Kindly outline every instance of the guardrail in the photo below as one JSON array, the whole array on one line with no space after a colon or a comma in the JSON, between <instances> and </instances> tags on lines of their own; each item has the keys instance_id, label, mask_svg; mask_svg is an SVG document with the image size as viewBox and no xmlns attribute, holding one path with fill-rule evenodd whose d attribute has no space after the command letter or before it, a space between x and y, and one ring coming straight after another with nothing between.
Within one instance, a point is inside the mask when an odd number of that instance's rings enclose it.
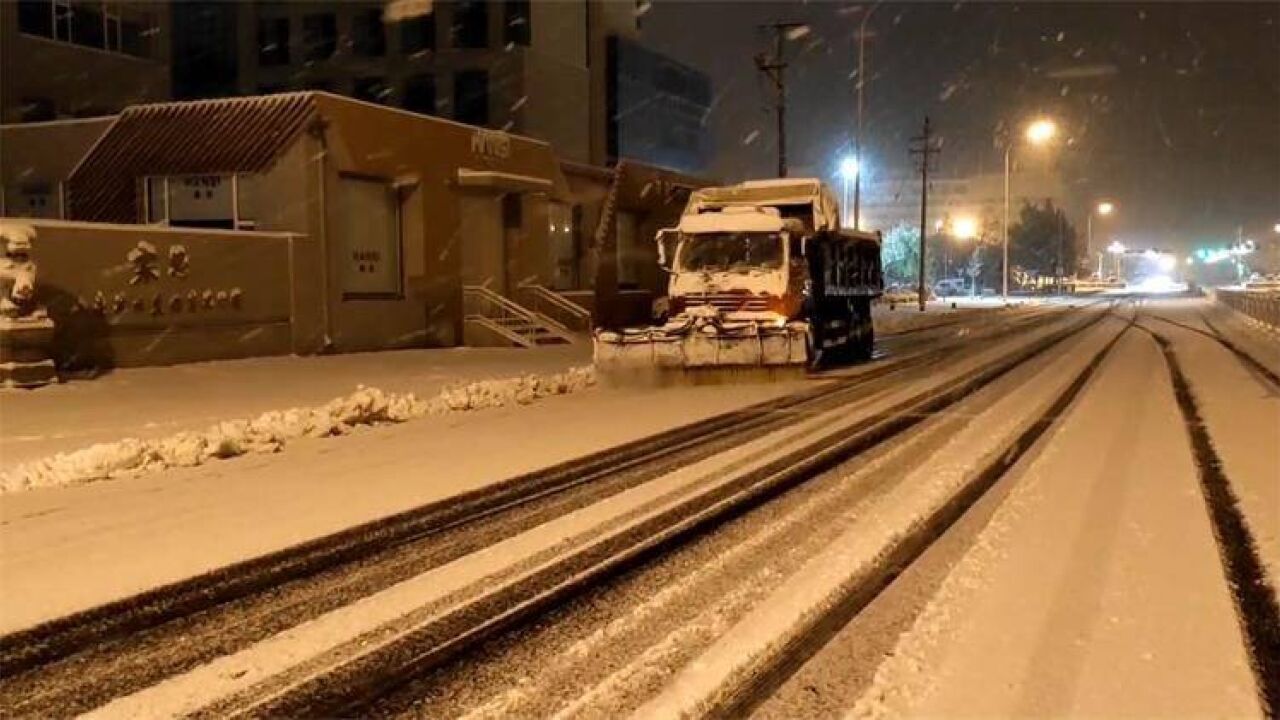
<instances>
[{"instance_id":1,"label":"guardrail","mask_svg":"<svg viewBox=\"0 0 1280 720\"><path fill-rule=\"evenodd\" d=\"M541 285L528 283L520 285L517 289L517 297L521 304L559 324L569 331L589 333L592 325L591 313L585 308L554 291Z\"/></svg>"},{"instance_id":2,"label":"guardrail","mask_svg":"<svg viewBox=\"0 0 1280 720\"><path fill-rule=\"evenodd\" d=\"M1227 290L1219 289L1214 293L1217 300L1239 312L1276 329L1280 329L1280 292Z\"/></svg>"}]
</instances>

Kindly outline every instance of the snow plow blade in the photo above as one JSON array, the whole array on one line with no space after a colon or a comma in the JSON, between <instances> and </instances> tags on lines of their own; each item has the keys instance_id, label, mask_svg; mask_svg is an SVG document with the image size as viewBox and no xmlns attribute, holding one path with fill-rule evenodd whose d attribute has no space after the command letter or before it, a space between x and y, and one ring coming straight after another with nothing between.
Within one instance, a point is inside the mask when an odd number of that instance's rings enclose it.
<instances>
[{"instance_id":1,"label":"snow plow blade","mask_svg":"<svg viewBox=\"0 0 1280 720\"><path fill-rule=\"evenodd\" d=\"M804 323L764 326L752 322L735 325L715 325L667 327L625 330L621 332L599 331L594 335L594 358L597 377L607 384L616 385L719 382L727 380L769 380L784 376L802 376L807 368L806 336L807 328Z\"/></svg>"}]
</instances>

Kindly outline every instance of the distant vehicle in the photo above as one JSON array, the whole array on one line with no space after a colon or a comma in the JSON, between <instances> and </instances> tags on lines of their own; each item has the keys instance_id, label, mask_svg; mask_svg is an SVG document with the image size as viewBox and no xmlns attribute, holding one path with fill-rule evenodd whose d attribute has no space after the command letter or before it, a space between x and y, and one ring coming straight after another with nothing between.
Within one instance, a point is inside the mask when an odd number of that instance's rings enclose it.
<instances>
[{"instance_id":1,"label":"distant vehicle","mask_svg":"<svg viewBox=\"0 0 1280 720\"><path fill-rule=\"evenodd\" d=\"M944 297L964 295L968 294L967 282L962 278L947 278L938 281L935 285L933 289L936 295Z\"/></svg>"},{"instance_id":2,"label":"distant vehicle","mask_svg":"<svg viewBox=\"0 0 1280 720\"><path fill-rule=\"evenodd\" d=\"M597 367L612 371L737 366L811 366L839 357L870 357L874 343L870 306L883 289L879 234L842 229L834 193L818 179L786 179L743 182L733 186L701 188L692 194L677 227L658 231L659 262L670 275L668 290L670 320L661 326L597 332L594 345Z\"/></svg>"}]
</instances>

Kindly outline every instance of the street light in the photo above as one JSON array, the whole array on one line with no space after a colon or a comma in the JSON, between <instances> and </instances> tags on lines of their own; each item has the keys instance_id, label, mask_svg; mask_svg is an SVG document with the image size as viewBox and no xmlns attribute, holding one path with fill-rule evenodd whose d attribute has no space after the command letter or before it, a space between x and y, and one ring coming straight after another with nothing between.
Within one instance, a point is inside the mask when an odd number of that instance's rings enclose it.
<instances>
[{"instance_id":1,"label":"street light","mask_svg":"<svg viewBox=\"0 0 1280 720\"><path fill-rule=\"evenodd\" d=\"M858 176L859 172L859 163L856 157L845 156L839 163L838 173L843 181L842 216L842 226L848 226L849 190L850 182Z\"/></svg>"},{"instance_id":2,"label":"street light","mask_svg":"<svg viewBox=\"0 0 1280 720\"><path fill-rule=\"evenodd\" d=\"M1093 217L1095 213L1100 216L1109 216L1115 212L1115 205L1111 202L1107 201L1103 201L1097 204L1094 212L1089 213L1087 220L1087 231L1086 254L1092 254L1092 227ZM1101 276L1102 254L1099 252L1099 266L1098 275Z\"/></svg>"},{"instance_id":3,"label":"street light","mask_svg":"<svg viewBox=\"0 0 1280 720\"><path fill-rule=\"evenodd\" d=\"M977 220L971 217L961 217L955 219L952 224L952 233L957 240L969 240L978 236L978 225Z\"/></svg>"},{"instance_id":4,"label":"street light","mask_svg":"<svg viewBox=\"0 0 1280 720\"><path fill-rule=\"evenodd\" d=\"M1009 262L1008 255L1009 243L1011 152L1013 148L1013 141L1006 142L1004 162L1004 213L1003 236L1002 281L1002 298L1007 304L1008 296ZM1052 120L1045 118L1040 118L1029 124L1024 133L1027 141L1034 145L1041 145L1051 140L1057 133L1057 126Z\"/></svg>"},{"instance_id":5,"label":"street light","mask_svg":"<svg viewBox=\"0 0 1280 720\"><path fill-rule=\"evenodd\" d=\"M1051 119L1042 118L1034 121L1028 126L1025 132L1026 139L1033 144L1042 144L1054 138L1057 133L1057 126Z\"/></svg>"}]
</instances>

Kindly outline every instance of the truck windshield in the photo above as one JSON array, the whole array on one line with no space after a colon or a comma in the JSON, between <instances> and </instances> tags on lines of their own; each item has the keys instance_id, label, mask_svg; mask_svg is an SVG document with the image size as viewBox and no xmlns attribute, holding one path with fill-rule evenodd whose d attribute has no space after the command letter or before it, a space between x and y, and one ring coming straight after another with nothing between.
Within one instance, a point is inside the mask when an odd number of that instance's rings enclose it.
<instances>
[{"instance_id":1,"label":"truck windshield","mask_svg":"<svg viewBox=\"0 0 1280 720\"><path fill-rule=\"evenodd\" d=\"M760 232L720 232L711 233L685 234L681 236L677 258L677 269L683 271L718 271L745 272L755 269L778 269L783 263L783 243L780 234Z\"/></svg>"}]
</instances>

